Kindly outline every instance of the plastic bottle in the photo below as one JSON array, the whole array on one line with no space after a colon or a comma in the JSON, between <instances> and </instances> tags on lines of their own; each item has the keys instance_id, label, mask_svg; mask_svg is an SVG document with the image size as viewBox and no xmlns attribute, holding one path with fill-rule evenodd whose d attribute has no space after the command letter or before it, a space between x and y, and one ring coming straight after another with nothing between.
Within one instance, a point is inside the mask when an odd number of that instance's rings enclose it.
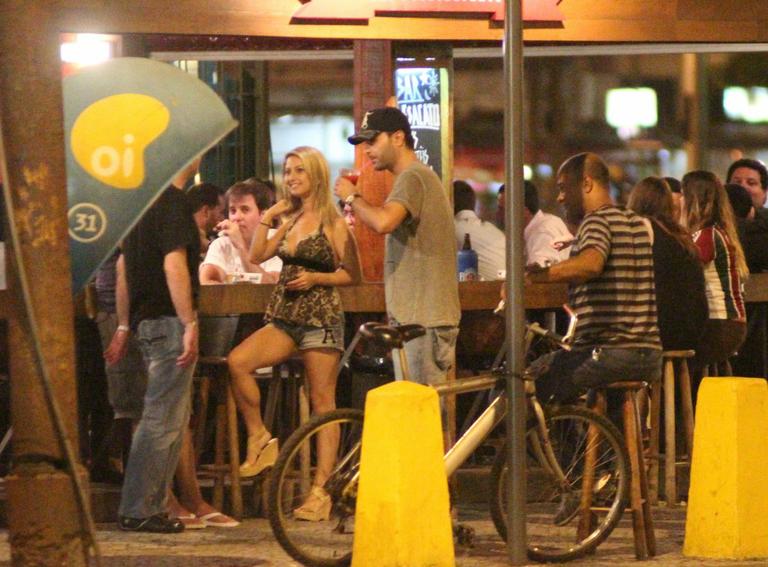
<instances>
[{"instance_id":1,"label":"plastic bottle","mask_svg":"<svg viewBox=\"0 0 768 567\"><path fill-rule=\"evenodd\" d=\"M472 250L470 236L467 232L465 235L464 242L461 250L457 252L458 275L459 281L474 281L478 280L478 257L476 252Z\"/></svg>"}]
</instances>

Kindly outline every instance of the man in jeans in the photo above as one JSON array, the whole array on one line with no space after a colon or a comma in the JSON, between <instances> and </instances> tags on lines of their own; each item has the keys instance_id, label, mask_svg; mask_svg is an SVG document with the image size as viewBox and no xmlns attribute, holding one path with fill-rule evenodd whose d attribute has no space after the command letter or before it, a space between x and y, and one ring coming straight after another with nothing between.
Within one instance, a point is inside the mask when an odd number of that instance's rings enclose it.
<instances>
[{"instance_id":1,"label":"man in jeans","mask_svg":"<svg viewBox=\"0 0 768 567\"><path fill-rule=\"evenodd\" d=\"M376 170L387 170L395 175L394 186L384 205L379 207L370 204L357 193L355 185L345 178L338 178L335 187L335 194L352 208L356 218L380 234L386 234L384 268L385 297L388 316L393 324L421 324L427 328L426 335L406 343L405 350L412 379L426 385L445 380L447 372L453 363L460 311L458 292L453 214L439 178L431 169L420 162L414 151L414 141L407 117L399 109L387 107L367 112L358 132L348 139L353 145L364 144L364 151ZM395 365L397 378L401 379L399 365Z\"/></svg>"},{"instance_id":2,"label":"man in jeans","mask_svg":"<svg viewBox=\"0 0 768 567\"><path fill-rule=\"evenodd\" d=\"M129 331L135 332L147 369L148 378L143 412L134 436L126 470L119 510L119 527L124 530L169 533L182 532L185 525L178 519L170 519L166 513L166 500L179 457L183 432L189 422L191 382L198 349L198 330L195 306L198 287L199 238L189 202L181 189L200 165L197 159L178 175L142 218L123 243L122 254L118 261L117 310L119 325L104 357L110 365L124 356Z\"/></svg>"},{"instance_id":3,"label":"man in jeans","mask_svg":"<svg viewBox=\"0 0 768 567\"><path fill-rule=\"evenodd\" d=\"M567 401L574 399L591 387L614 381L656 380L660 376L662 352L657 321L651 234L649 222L623 206L614 205L610 196L608 170L604 162L594 153L582 153L569 158L560 168L557 175L558 201L564 205L569 222L579 228L569 259L545 268L535 264L528 266L527 278L533 282L568 282L569 286L569 302L578 317L572 351L560 350L535 360L529 371L538 377L536 384L539 399L545 402L552 400Z\"/></svg>"}]
</instances>

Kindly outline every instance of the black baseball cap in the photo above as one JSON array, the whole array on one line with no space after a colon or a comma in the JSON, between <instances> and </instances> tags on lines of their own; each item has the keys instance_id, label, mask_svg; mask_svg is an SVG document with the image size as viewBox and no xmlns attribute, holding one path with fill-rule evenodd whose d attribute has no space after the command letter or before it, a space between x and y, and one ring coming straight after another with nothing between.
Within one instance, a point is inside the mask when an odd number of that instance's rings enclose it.
<instances>
[{"instance_id":1,"label":"black baseball cap","mask_svg":"<svg viewBox=\"0 0 768 567\"><path fill-rule=\"evenodd\" d=\"M407 134L411 134L411 128L408 119L404 113L398 109L393 107L385 107L368 111L364 116L358 132L348 138L349 143L356 145L364 142L373 140L379 133L384 132L390 133L400 130Z\"/></svg>"}]
</instances>

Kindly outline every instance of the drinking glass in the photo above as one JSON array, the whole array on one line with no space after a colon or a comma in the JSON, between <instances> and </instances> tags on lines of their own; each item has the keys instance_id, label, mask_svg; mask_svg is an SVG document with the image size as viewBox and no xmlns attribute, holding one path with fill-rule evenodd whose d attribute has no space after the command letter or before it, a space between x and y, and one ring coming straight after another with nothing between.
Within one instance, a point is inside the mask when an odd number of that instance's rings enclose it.
<instances>
[{"instance_id":1,"label":"drinking glass","mask_svg":"<svg viewBox=\"0 0 768 567\"><path fill-rule=\"evenodd\" d=\"M360 175L360 170L352 168L340 168L340 176L347 179L355 185L357 184L358 179Z\"/></svg>"}]
</instances>

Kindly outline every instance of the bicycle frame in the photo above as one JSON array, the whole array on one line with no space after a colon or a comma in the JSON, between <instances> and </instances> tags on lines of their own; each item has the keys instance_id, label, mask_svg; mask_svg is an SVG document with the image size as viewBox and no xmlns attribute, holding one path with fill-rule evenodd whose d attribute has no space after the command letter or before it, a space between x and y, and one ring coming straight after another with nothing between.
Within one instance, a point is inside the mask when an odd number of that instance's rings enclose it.
<instances>
[{"instance_id":1,"label":"bicycle frame","mask_svg":"<svg viewBox=\"0 0 768 567\"><path fill-rule=\"evenodd\" d=\"M507 409L506 397L502 391L495 396L490 404L445 454L444 459L447 478L451 476L485 440L506 415ZM531 443L534 454L542 466L562 483L567 482L553 451L549 438L544 411L535 394L535 388L532 380L528 380L526 389L527 403L536 420L538 434ZM506 376L492 372L475 377L455 380L432 385L439 396L495 389ZM569 344L574 324L569 325L569 333L564 337L560 337L534 323L527 326L524 346L527 351L536 335L547 337L562 348L569 349ZM404 378L409 376L407 362L403 349L399 349L399 357ZM359 475L358 471L343 492L347 495L349 489L356 486Z\"/></svg>"}]
</instances>

